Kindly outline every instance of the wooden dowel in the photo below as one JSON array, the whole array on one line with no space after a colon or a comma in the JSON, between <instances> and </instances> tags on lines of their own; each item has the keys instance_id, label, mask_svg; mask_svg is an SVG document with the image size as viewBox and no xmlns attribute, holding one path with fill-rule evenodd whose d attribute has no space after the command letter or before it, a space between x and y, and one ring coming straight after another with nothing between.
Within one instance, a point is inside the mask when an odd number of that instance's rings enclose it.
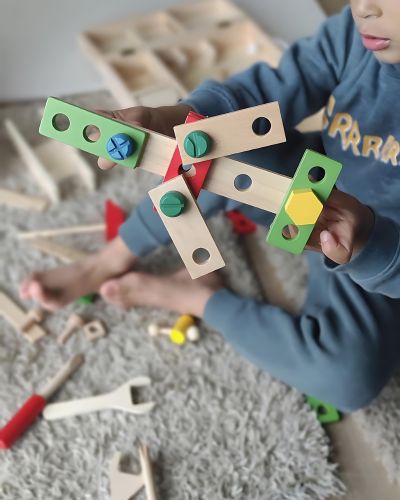
<instances>
[{"instance_id":1,"label":"wooden dowel","mask_svg":"<svg viewBox=\"0 0 400 500\"><path fill-rule=\"evenodd\" d=\"M0 189L0 203L6 205L24 209L33 210L41 212L46 210L49 204L49 200L43 197L38 197L6 189Z\"/></svg>"},{"instance_id":2,"label":"wooden dowel","mask_svg":"<svg viewBox=\"0 0 400 500\"><path fill-rule=\"evenodd\" d=\"M157 499L151 465L147 447L143 445L139 445L139 454L141 465L142 473L144 481L147 500L157 500Z\"/></svg>"},{"instance_id":3,"label":"wooden dowel","mask_svg":"<svg viewBox=\"0 0 400 500\"><path fill-rule=\"evenodd\" d=\"M48 237L64 235L85 233L94 232L100 232L105 230L106 226L103 222L98 224L86 225L80 225L61 228L47 229L38 230L26 232L22 232L18 234L18 238L22 240L28 239L32 239L38 237Z\"/></svg>"},{"instance_id":4,"label":"wooden dowel","mask_svg":"<svg viewBox=\"0 0 400 500\"><path fill-rule=\"evenodd\" d=\"M54 377L43 389L39 391L39 394L47 400L61 387L64 383L83 363L85 358L83 354L77 354L68 361L59 371Z\"/></svg>"}]
</instances>

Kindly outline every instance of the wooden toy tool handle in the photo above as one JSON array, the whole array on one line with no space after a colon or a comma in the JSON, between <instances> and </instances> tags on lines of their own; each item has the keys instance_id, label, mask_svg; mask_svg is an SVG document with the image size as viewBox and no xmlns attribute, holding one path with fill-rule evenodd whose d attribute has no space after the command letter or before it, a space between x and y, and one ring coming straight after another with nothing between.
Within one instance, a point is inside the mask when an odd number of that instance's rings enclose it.
<instances>
[{"instance_id":1,"label":"wooden toy tool handle","mask_svg":"<svg viewBox=\"0 0 400 500\"><path fill-rule=\"evenodd\" d=\"M46 404L46 399L40 395L34 394L24 404L12 418L0 431L0 448L5 449L10 448L13 444L29 427L41 413Z\"/></svg>"}]
</instances>

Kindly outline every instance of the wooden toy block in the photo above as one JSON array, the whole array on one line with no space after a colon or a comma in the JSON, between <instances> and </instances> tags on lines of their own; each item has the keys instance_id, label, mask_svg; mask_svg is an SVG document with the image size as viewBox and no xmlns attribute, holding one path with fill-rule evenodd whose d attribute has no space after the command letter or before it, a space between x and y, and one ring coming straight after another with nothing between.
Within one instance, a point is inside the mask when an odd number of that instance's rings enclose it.
<instances>
[{"instance_id":1,"label":"wooden toy block","mask_svg":"<svg viewBox=\"0 0 400 500\"><path fill-rule=\"evenodd\" d=\"M28 318L27 314L13 301L4 293L4 292L0 292L0 315L5 319L18 331L22 332L22 326L27 323ZM24 333L24 337L32 343L36 342L46 335L46 331L41 327L36 324L31 326L28 332Z\"/></svg>"},{"instance_id":2,"label":"wooden toy block","mask_svg":"<svg viewBox=\"0 0 400 500\"><path fill-rule=\"evenodd\" d=\"M107 332L104 325L101 321L97 320L93 320L85 325L83 329L87 338L91 341L105 336Z\"/></svg>"},{"instance_id":3,"label":"wooden toy block","mask_svg":"<svg viewBox=\"0 0 400 500\"><path fill-rule=\"evenodd\" d=\"M297 234L291 238L285 233L285 229L295 223L286 212L285 207L292 192L307 189L311 190L322 203L325 203L329 196L339 175L342 167L340 163L325 156L310 150L306 150L294 176L290 187L284 199L280 209L271 225L266 241L270 244L281 248L292 253L298 254L302 252L314 228L314 224L310 224L297 226ZM316 181L310 179L314 168L323 169L323 179Z\"/></svg>"},{"instance_id":4,"label":"wooden toy block","mask_svg":"<svg viewBox=\"0 0 400 500\"><path fill-rule=\"evenodd\" d=\"M107 200L105 208L106 234L106 240L110 241L115 238L118 234L119 227L122 225L125 220L126 216L123 210L115 203L111 200Z\"/></svg>"},{"instance_id":5,"label":"wooden toy block","mask_svg":"<svg viewBox=\"0 0 400 500\"><path fill-rule=\"evenodd\" d=\"M66 263L72 262L76 260L80 260L88 255L88 253L59 243L49 239L43 238L34 238L29 240L32 246L37 249L49 255L54 256L58 258L62 261Z\"/></svg>"},{"instance_id":6,"label":"wooden toy block","mask_svg":"<svg viewBox=\"0 0 400 500\"><path fill-rule=\"evenodd\" d=\"M78 354L70 359L59 371L47 385L36 394L32 395L17 412L12 418L0 431L0 449L10 448L13 444L33 423L43 410L48 401L54 394L65 382L68 378L74 374L84 361L84 354Z\"/></svg>"},{"instance_id":7,"label":"wooden toy block","mask_svg":"<svg viewBox=\"0 0 400 500\"><path fill-rule=\"evenodd\" d=\"M178 251L190 274L193 279L202 276L220 268L225 265L224 261L217 247L202 216L195 200L189 189L183 176L179 176L149 191L149 195L152 200ZM183 212L178 217L171 217L164 215L160 207L160 202L163 196L172 191L175 191L182 194L186 200ZM195 232L192 228L196 228Z\"/></svg>"},{"instance_id":8,"label":"wooden toy block","mask_svg":"<svg viewBox=\"0 0 400 500\"><path fill-rule=\"evenodd\" d=\"M53 203L59 203L61 196L59 184L66 178L75 177L79 178L89 191L94 191L96 184L96 177L91 167L76 150L67 145L51 141L45 142L35 147L30 146L16 126L11 120L7 119L4 123L7 132L16 149L28 168L31 174L46 193Z\"/></svg>"},{"instance_id":9,"label":"wooden toy block","mask_svg":"<svg viewBox=\"0 0 400 500\"><path fill-rule=\"evenodd\" d=\"M37 307L28 311L26 320L21 326L21 332L24 333L28 333L31 328L35 325L43 321L45 315L45 311L41 308Z\"/></svg>"},{"instance_id":10,"label":"wooden toy block","mask_svg":"<svg viewBox=\"0 0 400 500\"><path fill-rule=\"evenodd\" d=\"M174 129L182 160L184 164L190 164L198 157L203 161L222 157L250 150L285 142L286 139L278 102L274 102L201 120L201 123L190 123L176 126Z\"/></svg>"},{"instance_id":11,"label":"wooden toy block","mask_svg":"<svg viewBox=\"0 0 400 500\"><path fill-rule=\"evenodd\" d=\"M231 211L225 212L225 216L232 222L234 232L239 235L246 235L254 233L257 231L257 225L248 218L238 210L229 210Z\"/></svg>"},{"instance_id":12,"label":"wooden toy block","mask_svg":"<svg viewBox=\"0 0 400 500\"><path fill-rule=\"evenodd\" d=\"M85 320L78 314L74 313L69 317L65 326L61 334L58 338L57 341L59 345L64 345L67 341L76 331L84 326Z\"/></svg>"},{"instance_id":13,"label":"wooden toy block","mask_svg":"<svg viewBox=\"0 0 400 500\"><path fill-rule=\"evenodd\" d=\"M285 205L286 212L296 226L311 224L315 224L323 209L323 205L311 189L304 189L302 190L295 190L291 192Z\"/></svg>"},{"instance_id":14,"label":"wooden toy block","mask_svg":"<svg viewBox=\"0 0 400 500\"><path fill-rule=\"evenodd\" d=\"M49 200L45 198L41 197L33 196L6 189L0 189L0 204L10 205L9 206L42 212L47 209L49 204Z\"/></svg>"},{"instance_id":15,"label":"wooden toy block","mask_svg":"<svg viewBox=\"0 0 400 500\"><path fill-rule=\"evenodd\" d=\"M315 398L310 396L306 396L306 400L309 405L316 411L317 415L318 421L323 424L330 423L335 423L340 421L341 417L339 411L333 406L327 403L325 403Z\"/></svg>"},{"instance_id":16,"label":"wooden toy block","mask_svg":"<svg viewBox=\"0 0 400 500\"><path fill-rule=\"evenodd\" d=\"M143 474L135 474L123 472L120 470L120 466L122 454L118 451L114 456L111 463L110 478L111 500L129 500L135 496L144 486L144 478Z\"/></svg>"},{"instance_id":17,"label":"wooden toy block","mask_svg":"<svg viewBox=\"0 0 400 500\"><path fill-rule=\"evenodd\" d=\"M39 130L41 134L91 153L108 159L128 167L135 168L140 160L148 133L140 129L134 127L83 109L55 98L48 98ZM96 128L100 134L96 140L89 132ZM56 123L64 120L65 125L61 126ZM122 142L120 134L126 135ZM128 143L132 148L127 147Z\"/></svg>"},{"instance_id":18,"label":"wooden toy block","mask_svg":"<svg viewBox=\"0 0 400 500\"><path fill-rule=\"evenodd\" d=\"M138 415L144 414L152 410L154 406L155 402L139 403L134 403L132 393L134 389L150 385L150 378L142 376L143 377L135 377L112 392L107 394L65 402L52 404L47 406L43 413L44 418L48 420L52 420L80 415L96 411L100 411L106 409L116 409L121 410Z\"/></svg>"}]
</instances>

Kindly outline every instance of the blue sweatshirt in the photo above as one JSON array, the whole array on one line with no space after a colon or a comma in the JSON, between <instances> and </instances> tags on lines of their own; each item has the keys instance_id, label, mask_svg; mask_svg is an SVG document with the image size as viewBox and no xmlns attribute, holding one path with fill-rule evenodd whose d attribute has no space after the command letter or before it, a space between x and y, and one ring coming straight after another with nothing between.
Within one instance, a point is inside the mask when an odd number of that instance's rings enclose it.
<instances>
[{"instance_id":1,"label":"blue sweatshirt","mask_svg":"<svg viewBox=\"0 0 400 500\"><path fill-rule=\"evenodd\" d=\"M317 134L327 155L344 164L337 184L338 188L353 195L375 211L375 225L365 248L346 265L336 265L319 254L307 252L310 271L307 300L300 314L294 316L273 305L238 296L226 289L219 290L208 300L203 319L220 332L240 353L273 376L345 411L352 411L369 403L380 391L400 362L400 336L398 330L400 303L400 225L400 144L400 102L397 98L400 88L400 65L381 64L362 44L349 8L329 19L314 37L298 41L284 55L278 68L274 69L265 63L259 63L221 83L210 80L199 86L185 102L201 114L212 116L273 101L279 101L289 143L241 154L237 159L292 176L306 146L312 147L301 134L294 132L294 127L306 117L326 106L322 134ZM139 257L159 246L171 240L147 197L121 229L120 234L130 249ZM198 202L206 217L222 209L237 208L237 203L202 190ZM238 207L255 221L267 228L274 215L245 205Z\"/></svg>"}]
</instances>

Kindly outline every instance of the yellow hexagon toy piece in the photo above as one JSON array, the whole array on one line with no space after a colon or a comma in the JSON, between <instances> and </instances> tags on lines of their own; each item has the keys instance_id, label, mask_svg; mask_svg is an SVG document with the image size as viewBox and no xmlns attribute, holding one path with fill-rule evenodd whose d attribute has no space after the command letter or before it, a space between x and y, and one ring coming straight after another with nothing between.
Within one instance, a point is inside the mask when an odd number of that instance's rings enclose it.
<instances>
[{"instance_id":1,"label":"yellow hexagon toy piece","mask_svg":"<svg viewBox=\"0 0 400 500\"><path fill-rule=\"evenodd\" d=\"M294 224L298 226L303 225L315 224L322 210L323 206L321 202L311 189L303 189L299 190L294 190L290 195L285 205L286 212L292 220Z\"/></svg>"}]
</instances>

